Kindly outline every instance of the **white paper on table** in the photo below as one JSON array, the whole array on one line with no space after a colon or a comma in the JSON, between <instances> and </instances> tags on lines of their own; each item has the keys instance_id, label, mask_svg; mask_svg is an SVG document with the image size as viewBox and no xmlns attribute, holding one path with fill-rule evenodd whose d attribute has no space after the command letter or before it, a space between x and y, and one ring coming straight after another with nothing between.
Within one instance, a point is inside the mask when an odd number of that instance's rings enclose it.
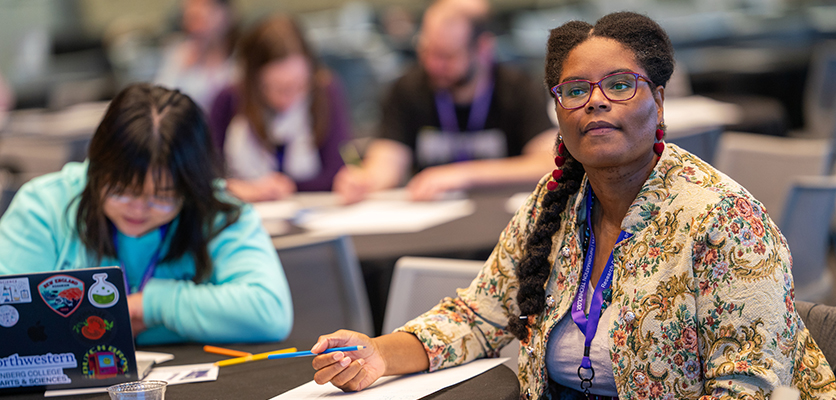
<instances>
[{"instance_id":1,"label":"white paper on table","mask_svg":"<svg viewBox=\"0 0 836 400\"><path fill-rule=\"evenodd\" d=\"M522 207L525 202L531 194L531 192L521 192L513 195L505 202L504 207L505 211L512 214L517 213L518 209Z\"/></svg>"},{"instance_id":2,"label":"white paper on table","mask_svg":"<svg viewBox=\"0 0 836 400\"><path fill-rule=\"evenodd\" d=\"M253 203L253 208L263 220L281 219L286 220L292 219L301 208L300 204L298 202L291 200L280 200L276 201L269 201Z\"/></svg>"},{"instance_id":3,"label":"white paper on table","mask_svg":"<svg viewBox=\"0 0 836 400\"><path fill-rule=\"evenodd\" d=\"M151 371L143 380L160 380L168 382L168 385L191 383L217 380L219 371L219 367L211 363L197 364L183 365L164 367L154 367Z\"/></svg>"},{"instance_id":4,"label":"white paper on table","mask_svg":"<svg viewBox=\"0 0 836 400\"><path fill-rule=\"evenodd\" d=\"M674 134L678 131L685 131L696 128L713 127L735 124L742 118L742 110L740 106L715 100L705 97L696 95L677 98L666 99L664 106L665 122L669 132Z\"/></svg>"},{"instance_id":5,"label":"white paper on table","mask_svg":"<svg viewBox=\"0 0 836 400\"><path fill-rule=\"evenodd\" d=\"M276 400L292 399L297 400L343 397L349 397L353 400L413 400L421 398L485 372L508 360L508 358L491 358L478 360L456 367L429 373L420 373L407 375L384 377L379 379L371 386L359 392L346 393L330 384L319 385L312 381L271 399Z\"/></svg>"},{"instance_id":6,"label":"white paper on table","mask_svg":"<svg viewBox=\"0 0 836 400\"><path fill-rule=\"evenodd\" d=\"M316 236L376 234L416 232L472 214L476 208L472 200L457 200L422 202L415 202L404 200L368 200L357 204L341 207L317 209L300 214L295 221L297 225L309 231Z\"/></svg>"},{"instance_id":7,"label":"white paper on table","mask_svg":"<svg viewBox=\"0 0 836 400\"><path fill-rule=\"evenodd\" d=\"M174 355L169 353L154 352L144 351L136 351L135 354L137 362L145 360L150 360L157 364L172 360L174 359Z\"/></svg>"}]
</instances>

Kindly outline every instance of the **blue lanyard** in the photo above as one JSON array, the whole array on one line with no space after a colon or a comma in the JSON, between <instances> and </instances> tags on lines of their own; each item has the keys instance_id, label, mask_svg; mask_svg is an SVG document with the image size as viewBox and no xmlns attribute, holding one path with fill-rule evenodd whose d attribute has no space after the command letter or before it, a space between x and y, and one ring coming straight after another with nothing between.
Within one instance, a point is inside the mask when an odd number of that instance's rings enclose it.
<instances>
[{"instance_id":1,"label":"blue lanyard","mask_svg":"<svg viewBox=\"0 0 836 400\"><path fill-rule=\"evenodd\" d=\"M154 274L165 239L169 224L164 224L159 228L160 236L160 243L157 248L151 259L146 267L136 292L141 292L144 287ZM120 266L123 271L123 275L126 293L135 293L130 290L128 275L128 271L123 262L120 260ZM112 236L114 248L118 259L118 231L114 226L113 237Z\"/></svg>"},{"instance_id":2,"label":"blue lanyard","mask_svg":"<svg viewBox=\"0 0 836 400\"><path fill-rule=\"evenodd\" d=\"M285 153L286 146L284 145L278 145L276 148L276 156L278 168L278 172L283 172L284 167Z\"/></svg>"},{"instance_id":3,"label":"blue lanyard","mask_svg":"<svg viewBox=\"0 0 836 400\"><path fill-rule=\"evenodd\" d=\"M594 377L594 372L589 355L592 341L597 332L597 328L600 318L603 301L603 292L610 287L613 271L613 257L611 253L597 285L594 290L590 306L589 316L585 315L585 302L594 262L595 248L595 239L592 227L592 218L593 194L591 190L587 200L587 225L590 235L589 242L578 290L572 308L572 318L585 337L583 358L577 373L581 380L581 388L587 392ZM633 235L622 230L617 239L617 243ZM588 378L584 378L581 374L581 369L589 369L592 375ZM584 387L585 383L589 385Z\"/></svg>"},{"instance_id":4,"label":"blue lanyard","mask_svg":"<svg viewBox=\"0 0 836 400\"><path fill-rule=\"evenodd\" d=\"M468 118L467 131L478 131L483 130L485 126L492 97L494 85L492 78L477 97L473 101ZM448 132L460 132L458 120L456 116L455 107L452 96L447 90L440 91L435 94L435 102L442 130Z\"/></svg>"}]
</instances>

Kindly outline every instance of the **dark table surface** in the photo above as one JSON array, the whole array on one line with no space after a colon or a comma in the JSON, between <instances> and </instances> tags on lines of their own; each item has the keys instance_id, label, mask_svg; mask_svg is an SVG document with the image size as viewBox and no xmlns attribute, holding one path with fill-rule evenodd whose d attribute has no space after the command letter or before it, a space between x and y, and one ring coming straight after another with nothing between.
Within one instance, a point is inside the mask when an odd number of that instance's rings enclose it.
<instances>
[{"instance_id":1,"label":"dark table surface","mask_svg":"<svg viewBox=\"0 0 836 400\"><path fill-rule=\"evenodd\" d=\"M354 235L352 239L362 269L376 335L382 333L382 323L390 285L396 261L403 256L412 256L435 257L480 260L486 260L497 243L501 232L514 215L505 208L506 201L514 194L523 192L529 193L535 189L536 183L528 183L470 190L466 196L473 201L475 209L472 214L418 232L364 235ZM303 230L294 226L286 234L303 234Z\"/></svg>"},{"instance_id":2,"label":"dark table surface","mask_svg":"<svg viewBox=\"0 0 836 400\"><path fill-rule=\"evenodd\" d=\"M535 187L531 184L489 190L487 189L471 192L468 197L474 202L475 210L473 214L429 228L419 232L376 235L358 235L352 237L360 261L394 258L406 255L413 256L442 256L489 251L496 245L501 232L514 215L505 210L505 204L509 197L518 192L531 192Z\"/></svg>"},{"instance_id":3,"label":"dark table surface","mask_svg":"<svg viewBox=\"0 0 836 400\"><path fill-rule=\"evenodd\" d=\"M313 380L314 372L310 357L288 359L256 361L221 368L217 381L168 386L165 398L186 400L193 399L269 399ZM519 385L516 375L503 364L473 378L442 390L423 398L436 400L455 399L519 399ZM175 355L175 359L160 365L167 366L214 362L228 357L203 352L202 345L194 344L143 347L139 350L171 353ZM290 347L288 343L268 343L266 344L226 345L221 346L250 352L255 354ZM110 399L106 393L60 397L69 400L105 400ZM25 400L43 398L43 393L29 393L0 397ZM301 350L307 349L311 344L296 345Z\"/></svg>"}]
</instances>

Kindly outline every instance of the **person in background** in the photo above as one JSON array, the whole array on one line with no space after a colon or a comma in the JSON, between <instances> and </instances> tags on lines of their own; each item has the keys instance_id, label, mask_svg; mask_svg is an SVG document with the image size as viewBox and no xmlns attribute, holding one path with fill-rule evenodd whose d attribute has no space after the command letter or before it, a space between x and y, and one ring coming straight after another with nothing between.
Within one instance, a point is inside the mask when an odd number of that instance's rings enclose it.
<instances>
[{"instance_id":1,"label":"person in background","mask_svg":"<svg viewBox=\"0 0 836 400\"><path fill-rule=\"evenodd\" d=\"M23 185L0 220L0 275L120 265L125 273L132 329L139 345L186 341L211 342L261 342L282 340L289 334L293 319L290 291L274 248L253 207L239 203L225 191L203 113L187 95L157 86L133 84L114 97L91 141L88 161L68 164L60 171L39 177Z\"/></svg>"},{"instance_id":2,"label":"person in background","mask_svg":"<svg viewBox=\"0 0 836 400\"><path fill-rule=\"evenodd\" d=\"M549 148L556 133L543 105L546 100L545 91L517 70L494 62L494 38L486 29L487 3L483 1L455 0L440 0L429 7L424 17L417 50L419 63L395 82L383 102L379 138L372 141L365 152L361 166L348 166L342 169L335 180L334 189L349 202L358 201L370 192L397 186L414 171L418 173L406 184L412 198L418 200L432 199L447 191L515 182L535 182L548 169L552 159Z\"/></svg>"},{"instance_id":3,"label":"person in background","mask_svg":"<svg viewBox=\"0 0 836 400\"><path fill-rule=\"evenodd\" d=\"M156 84L177 89L190 96L207 113L217 93L235 79L235 71L232 53L237 34L233 10L229 0L184 0L181 4L182 18L182 34L164 49L161 65L154 80Z\"/></svg>"},{"instance_id":4,"label":"person in background","mask_svg":"<svg viewBox=\"0 0 836 400\"><path fill-rule=\"evenodd\" d=\"M372 338L345 330L321 337L311 350L318 354L330 347L361 345L368 347L355 352L321 354L313 359L316 383L330 382L345 390L363 390L381 376L447 368L484 357L493 357L513 339L521 340L518 375L523 399L765 399L779 386L796 386L804 399L836 399L836 380L830 366L794 307L790 251L779 230L760 203L736 182L678 146L663 142L665 86L674 70L673 48L664 30L650 18L629 11L602 16L594 25L574 20L552 30L548 41L545 77L552 90L561 133L553 172L545 176L502 233L494 251L470 286L388 335Z\"/></svg>"},{"instance_id":5,"label":"person in background","mask_svg":"<svg viewBox=\"0 0 836 400\"><path fill-rule=\"evenodd\" d=\"M251 30L241 41L239 50L243 68L243 77L237 85L226 88L218 95L211 109L210 118L216 145L223 150L229 174L228 187L233 194L245 201L261 201L281 199L297 191L330 191L335 174L344 164L339 147L350 138L350 123L342 89L335 75L320 64L295 21L287 15L278 15L264 21Z\"/></svg>"},{"instance_id":6,"label":"person in background","mask_svg":"<svg viewBox=\"0 0 836 400\"><path fill-rule=\"evenodd\" d=\"M10 86L6 82L2 75L0 75L0 122L2 122L4 119L3 115L10 110L14 108L15 104L15 97L14 92ZM0 124L1 128L3 124Z\"/></svg>"}]
</instances>

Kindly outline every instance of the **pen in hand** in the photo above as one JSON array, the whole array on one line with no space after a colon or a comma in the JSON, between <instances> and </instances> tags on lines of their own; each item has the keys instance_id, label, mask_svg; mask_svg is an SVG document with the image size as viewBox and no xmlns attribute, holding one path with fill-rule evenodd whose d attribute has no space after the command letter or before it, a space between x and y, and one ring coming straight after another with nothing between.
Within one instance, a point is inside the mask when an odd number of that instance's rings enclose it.
<instances>
[{"instance_id":1,"label":"pen in hand","mask_svg":"<svg viewBox=\"0 0 836 400\"><path fill-rule=\"evenodd\" d=\"M311 351L302 351L289 353L279 354L272 354L267 357L269 359L278 359L298 357L307 356L313 356L340 351L347 352L355 351L364 349L367 346L351 346L349 347L338 347L327 349L319 354L312 353Z\"/></svg>"}]
</instances>

